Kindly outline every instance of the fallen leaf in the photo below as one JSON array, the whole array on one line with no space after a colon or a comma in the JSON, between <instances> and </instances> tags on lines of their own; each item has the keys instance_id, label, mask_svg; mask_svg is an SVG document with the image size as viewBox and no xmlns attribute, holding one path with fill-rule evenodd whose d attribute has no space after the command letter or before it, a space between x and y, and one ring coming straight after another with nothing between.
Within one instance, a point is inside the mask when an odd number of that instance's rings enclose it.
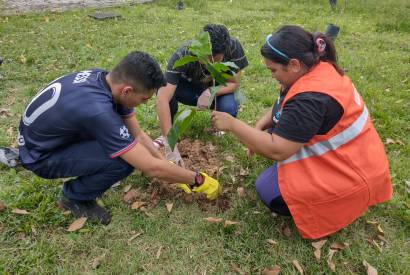
<instances>
[{"instance_id":1,"label":"fallen leaf","mask_svg":"<svg viewBox=\"0 0 410 275\"><path fill-rule=\"evenodd\" d=\"M131 189L132 185L126 185L123 190L124 193L126 193Z\"/></svg>"},{"instance_id":2,"label":"fallen leaf","mask_svg":"<svg viewBox=\"0 0 410 275\"><path fill-rule=\"evenodd\" d=\"M63 215L67 216L71 214L72 212L69 210L67 210L63 212Z\"/></svg>"},{"instance_id":3,"label":"fallen leaf","mask_svg":"<svg viewBox=\"0 0 410 275\"><path fill-rule=\"evenodd\" d=\"M20 61L22 64L26 64L27 62L27 60L25 56L23 55L20 56Z\"/></svg>"},{"instance_id":4,"label":"fallen leaf","mask_svg":"<svg viewBox=\"0 0 410 275\"><path fill-rule=\"evenodd\" d=\"M377 237L378 239L385 243L388 243L384 236L383 235L379 235L378 233Z\"/></svg>"},{"instance_id":5,"label":"fallen leaf","mask_svg":"<svg viewBox=\"0 0 410 275\"><path fill-rule=\"evenodd\" d=\"M160 257L163 246L160 246L158 250L157 251L156 255L156 259L159 259Z\"/></svg>"},{"instance_id":6,"label":"fallen leaf","mask_svg":"<svg viewBox=\"0 0 410 275\"><path fill-rule=\"evenodd\" d=\"M377 269L372 266L365 260L363 260L363 265L365 266L367 273L367 275L377 275L378 273Z\"/></svg>"},{"instance_id":7,"label":"fallen leaf","mask_svg":"<svg viewBox=\"0 0 410 275\"><path fill-rule=\"evenodd\" d=\"M286 237L290 237L292 235L291 231L289 227L285 227L282 232Z\"/></svg>"},{"instance_id":8,"label":"fallen leaf","mask_svg":"<svg viewBox=\"0 0 410 275\"><path fill-rule=\"evenodd\" d=\"M407 193L409 193L410 195L410 180L406 180L405 182L406 184L406 188L405 188Z\"/></svg>"},{"instance_id":9,"label":"fallen leaf","mask_svg":"<svg viewBox=\"0 0 410 275\"><path fill-rule=\"evenodd\" d=\"M249 175L249 171L244 169L244 168L241 167L239 175L242 176L248 176Z\"/></svg>"},{"instance_id":10,"label":"fallen leaf","mask_svg":"<svg viewBox=\"0 0 410 275\"><path fill-rule=\"evenodd\" d=\"M88 43L87 42L86 47L92 49L94 47L90 46L92 45Z\"/></svg>"},{"instance_id":11,"label":"fallen leaf","mask_svg":"<svg viewBox=\"0 0 410 275\"><path fill-rule=\"evenodd\" d=\"M45 16L44 19L45 22L48 23L49 23L49 17Z\"/></svg>"},{"instance_id":12,"label":"fallen leaf","mask_svg":"<svg viewBox=\"0 0 410 275\"><path fill-rule=\"evenodd\" d=\"M22 209L16 208L11 211L11 212L15 214L24 215L31 214L27 211Z\"/></svg>"},{"instance_id":13,"label":"fallen leaf","mask_svg":"<svg viewBox=\"0 0 410 275\"><path fill-rule=\"evenodd\" d=\"M245 188L241 187L238 187L237 189L237 193L240 198L242 198L246 197L246 193Z\"/></svg>"},{"instance_id":14,"label":"fallen leaf","mask_svg":"<svg viewBox=\"0 0 410 275\"><path fill-rule=\"evenodd\" d=\"M127 244L130 245L131 245L131 242L136 238L142 234L144 233L142 232L138 232L140 233L135 234L128 239Z\"/></svg>"},{"instance_id":15,"label":"fallen leaf","mask_svg":"<svg viewBox=\"0 0 410 275\"><path fill-rule=\"evenodd\" d=\"M399 104L403 102L403 99L400 99L394 102L397 104Z\"/></svg>"},{"instance_id":16,"label":"fallen leaf","mask_svg":"<svg viewBox=\"0 0 410 275\"><path fill-rule=\"evenodd\" d=\"M149 213L147 209L143 206L138 209L146 215L146 216L151 217L154 215L150 213Z\"/></svg>"},{"instance_id":17,"label":"fallen leaf","mask_svg":"<svg viewBox=\"0 0 410 275\"><path fill-rule=\"evenodd\" d=\"M382 253L382 249L378 243L373 239L369 240L368 240L370 244L371 244L381 253Z\"/></svg>"},{"instance_id":18,"label":"fallen leaf","mask_svg":"<svg viewBox=\"0 0 410 275\"><path fill-rule=\"evenodd\" d=\"M128 191L123 197L123 201L128 204L130 204L135 201L138 196L138 191L136 189L132 189Z\"/></svg>"},{"instance_id":19,"label":"fallen leaf","mask_svg":"<svg viewBox=\"0 0 410 275\"><path fill-rule=\"evenodd\" d=\"M173 203L166 203L166 207L169 213L171 213L173 207Z\"/></svg>"},{"instance_id":20,"label":"fallen leaf","mask_svg":"<svg viewBox=\"0 0 410 275\"><path fill-rule=\"evenodd\" d=\"M277 244L277 242L271 239L267 239L266 241L268 244L275 245Z\"/></svg>"},{"instance_id":21,"label":"fallen leaf","mask_svg":"<svg viewBox=\"0 0 410 275\"><path fill-rule=\"evenodd\" d=\"M226 160L230 162L234 162L235 160L233 156L229 155L225 157L225 161Z\"/></svg>"},{"instance_id":22,"label":"fallen leaf","mask_svg":"<svg viewBox=\"0 0 410 275\"><path fill-rule=\"evenodd\" d=\"M9 117L11 116L10 109L2 108L0 108L0 115L3 117Z\"/></svg>"},{"instance_id":23,"label":"fallen leaf","mask_svg":"<svg viewBox=\"0 0 410 275\"><path fill-rule=\"evenodd\" d=\"M223 221L223 219L221 218L212 217L208 217L203 219L205 220L212 223L219 223Z\"/></svg>"},{"instance_id":24,"label":"fallen leaf","mask_svg":"<svg viewBox=\"0 0 410 275\"><path fill-rule=\"evenodd\" d=\"M377 225L380 223L378 221L374 221L366 220L366 223L372 225Z\"/></svg>"},{"instance_id":25,"label":"fallen leaf","mask_svg":"<svg viewBox=\"0 0 410 275\"><path fill-rule=\"evenodd\" d=\"M101 265L101 261L104 259L105 255L105 252L104 254L93 259L91 267L93 268L91 269L96 269Z\"/></svg>"},{"instance_id":26,"label":"fallen leaf","mask_svg":"<svg viewBox=\"0 0 410 275\"><path fill-rule=\"evenodd\" d=\"M333 255L339 250L329 249L328 257L327 259L327 263L330 269L334 272L335 272L336 268L334 262L332 261Z\"/></svg>"},{"instance_id":27,"label":"fallen leaf","mask_svg":"<svg viewBox=\"0 0 410 275\"><path fill-rule=\"evenodd\" d=\"M319 251L322 247L327 241L327 239L325 239L315 242L310 243L312 244L312 245L315 249L319 249Z\"/></svg>"},{"instance_id":28,"label":"fallen leaf","mask_svg":"<svg viewBox=\"0 0 410 275\"><path fill-rule=\"evenodd\" d=\"M300 274L304 274L303 268L301 266L298 261L299 260L294 259L292 262L295 267L296 267Z\"/></svg>"},{"instance_id":29,"label":"fallen leaf","mask_svg":"<svg viewBox=\"0 0 410 275\"><path fill-rule=\"evenodd\" d=\"M377 230L379 233L379 234L384 236L384 232L383 229L382 229L380 224L378 224L377 229Z\"/></svg>"},{"instance_id":30,"label":"fallen leaf","mask_svg":"<svg viewBox=\"0 0 410 275\"><path fill-rule=\"evenodd\" d=\"M338 250L342 250L346 248L349 244L344 242L336 241L337 242L333 242L330 247L331 249Z\"/></svg>"},{"instance_id":31,"label":"fallen leaf","mask_svg":"<svg viewBox=\"0 0 410 275\"><path fill-rule=\"evenodd\" d=\"M404 142L399 139L396 139L396 143L402 146L406 145L405 144Z\"/></svg>"},{"instance_id":32,"label":"fallen leaf","mask_svg":"<svg viewBox=\"0 0 410 275\"><path fill-rule=\"evenodd\" d=\"M276 275L280 274L280 267L276 265L274 266L269 267L265 268L262 272L262 275Z\"/></svg>"},{"instance_id":33,"label":"fallen leaf","mask_svg":"<svg viewBox=\"0 0 410 275\"><path fill-rule=\"evenodd\" d=\"M224 227L227 227L233 225L240 224L240 222L236 221L234 221L226 220L224 224Z\"/></svg>"},{"instance_id":34,"label":"fallen leaf","mask_svg":"<svg viewBox=\"0 0 410 275\"><path fill-rule=\"evenodd\" d=\"M67 231L72 232L76 231L82 228L85 224L87 220L87 218L86 217L82 217L76 220L71 224L67 230Z\"/></svg>"},{"instance_id":35,"label":"fallen leaf","mask_svg":"<svg viewBox=\"0 0 410 275\"><path fill-rule=\"evenodd\" d=\"M146 202L140 202L139 201L132 203L131 208L131 209L136 210L147 204Z\"/></svg>"},{"instance_id":36,"label":"fallen leaf","mask_svg":"<svg viewBox=\"0 0 410 275\"><path fill-rule=\"evenodd\" d=\"M4 202L0 201L0 212L4 211L6 208L6 206Z\"/></svg>"},{"instance_id":37,"label":"fallen leaf","mask_svg":"<svg viewBox=\"0 0 410 275\"><path fill-rule=\"evenodd\" d=\"M394 140L390 138L386 138L385 144L387 145L391 144L395 144L395 141Z\"/></svg>"},{"instance_id":38,"label":"fallen leaf","mask_svg":"<svg viewBox=\"0 0 410 275\"><path fill-rule=\"evenodd\" d=\"M315 249L314 251L314 255L317 261L319 261L321 257L321 250L319 249Z\"/></svg>"}]
</instances>

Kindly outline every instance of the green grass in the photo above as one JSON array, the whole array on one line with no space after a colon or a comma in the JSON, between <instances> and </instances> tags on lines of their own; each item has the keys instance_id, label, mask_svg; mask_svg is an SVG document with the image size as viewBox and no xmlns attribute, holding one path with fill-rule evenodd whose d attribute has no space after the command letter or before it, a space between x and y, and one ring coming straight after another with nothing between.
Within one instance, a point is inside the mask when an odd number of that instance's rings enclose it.
<instances>
[{"instance_id":1,"label":"green grass","mask_svg":"<svg viewBox=\"0 0 410 275\"><path fill-rule=\"evenodd\" d=\"M30 98L42 87L60 75L92 67L112 68L126 53L136 49L149 52L165 67L168 57L182 41L192 38L208 22L224 23L229 29L232 35L238 37L245 48L250 64L243 76L242 85L248 99L239 117L252 124L275 101L277 92L269 72L264 68L259 51L266 35L284 24L297 24L313 31L324 30L327 23L335 23L342 28L336 43L340 65L345 68L366 101L375 124L382 139L390 138L403 141L404 145L392 144L386 146L390 162L394 188L394 198L387 203L373 207L362 217L328 239L348 242L351 246L335 255L336 274L364 274L363 259L377 268L380 274L410 274L410 197L405 191L405 181L410 179L410 96L410 4L407 0L363 1L339 1L340 7L332 12L325 0L296 1L246 0L221 1L185 0L186 10L175 11L175 1L163 0L150 4L107 9L122 15L124 19L116 21L95 21L86 16L91 10L85 10L0 17L0 54L6 61L0 68L0 108L10 108L12 117L0 118L0 146L8 146L15 141L20 114ZM223 187L245 185L250 196L243 200L232 194L232 204L230 210L217 216L242 222L233 229L206 223L202 218L212 214L202 212L196 204L187 205L175 198L173 211L169 216L163 200L153 212L152 218L128 209L121 201L122 188L110 190L103 198L105 205L113 214L113 222L107 226L87 224L79 233L67 233L66 228L74 219L64 216L56 206L61 180L50 181L41 179L26 171L16 171L0 167L0 200L5 202L9 208L0 213L0 274L68 274L89 273L136 274L216 274L235 273L234 265L249 274L260 273L266 266L279 265L284 274L296 274L291 260L297 259L308 274L330 274L325 258L330 242L322 249L323 259L316 263L310 242L300 238L291 220L283 217L272 218L259 201L253 189L253 183L258 173L271 162L258 157L248 160L241 145L230 136L218 138L204 134L202 129L210 125L208 114L200 114L187 135L192 138L210 140L218 145L218 153L222 161L225 154L234 154L237 160L235 165L227 163L228 167L220 178ZM148 104L137 109L138 118L145 129L153 136L159 134L153 99ZM380 222L388 241L381 254L366 241L376 232L365 220L376 220ZM238 177L234 185L230 175L239 166L247 167L251 172L249 178ZM134 186L146 187L150 180L134 175L125 181ZM14 206L31 211L31 215L17 216L9 213ZM105 253L99 270L92 270L90 261ZM280 233L283 226L289 226L293 234L289 239ZM145 233L128 245L127 240L141 229ZM278 242L273 246L265 243L268 238ZM162 245L162 253L157 260L156 253Z\"/></svg>"}]
</instances>

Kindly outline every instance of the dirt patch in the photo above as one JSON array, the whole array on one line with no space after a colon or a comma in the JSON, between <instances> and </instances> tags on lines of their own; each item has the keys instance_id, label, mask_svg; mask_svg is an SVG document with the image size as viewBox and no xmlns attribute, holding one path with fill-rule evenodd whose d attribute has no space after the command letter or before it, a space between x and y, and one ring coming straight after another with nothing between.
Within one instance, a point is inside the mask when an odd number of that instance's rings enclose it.
<instances>
[{"instance_id":1,"label":"dirt patch","mask_svg":"<svg viewBox=\"0 0 410 275\"><path fill-rule=\"evenodd\" d=\"M150 199L154 207L161 200L179 199L187 204L197 203L200 209L205 212L216 213L224 212L230 208L230 199L229 194L232 190L230 188L223 190L223 192L217 199L212 201L208 200L204 194L196 194L198 193L187 194L176 187L176 184L170 184L157 180L153 180L147 192L151 195ZM185 164L186 168L195 171L202 171L215 178L218 178L218 170L219 166L217 156L217 151L215 146L209 142L206 144L199 140L192 141L185 139L179 143L178 147Z\"/></svg>"}]
</instances>

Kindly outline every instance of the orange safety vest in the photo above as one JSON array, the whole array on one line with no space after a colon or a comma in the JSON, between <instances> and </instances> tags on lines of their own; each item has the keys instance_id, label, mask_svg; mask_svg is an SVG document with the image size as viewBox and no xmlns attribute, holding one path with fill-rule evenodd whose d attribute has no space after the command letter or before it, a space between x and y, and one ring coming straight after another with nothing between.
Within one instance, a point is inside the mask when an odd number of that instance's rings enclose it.
<instances>
[{"instance_id":1,"label":"orange safety vest","mask_svg":"<svg viewBox=\"0 0 410 275\"><path fill-rule=\"evenodd\" d=\"M369 206L389 200L392 196L392 188L388 162L383 145L374 127L362 98L348 77L340 75L329 62L320 62L292 85L284 99L281 108L291 98L300 93L308 91L316 91L331 96L343 107L344 113L336 125L326 135L316 135L296 153L287 159L278 162L278 180L281 193L291 213L300 234L305 238L316 239L333 233L350 224L367 210Z\"/></svg>"}]
</instances>

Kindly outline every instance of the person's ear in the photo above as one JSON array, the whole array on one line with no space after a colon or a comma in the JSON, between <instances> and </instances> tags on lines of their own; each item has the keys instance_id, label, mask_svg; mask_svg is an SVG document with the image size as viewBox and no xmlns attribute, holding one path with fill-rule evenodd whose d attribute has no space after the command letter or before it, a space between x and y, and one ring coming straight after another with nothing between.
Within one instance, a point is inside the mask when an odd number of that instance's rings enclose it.
<instances>
[{"instance_id":1,"label":"person's ear","mask_svg":"<svg viewBox=\"0 0 410 275\"><path fill-rule=\"evenodd\" d=\"M289 68L287 69L294 73L299 73L303 68L303 66L301 62L297 59L291 59L288 64L287 67Z\"/></svg>"},{"instance_id":2,"label":"person's ear","mask_svg":"<svg viewBox=\"0 0 410 275\"><path fill-rule=\"evenodd\" d=\"M125 85L121 90L121 95L127 95L133 91L133 88L131 86L127 85Z\"/></svg>"}]
</instances>

